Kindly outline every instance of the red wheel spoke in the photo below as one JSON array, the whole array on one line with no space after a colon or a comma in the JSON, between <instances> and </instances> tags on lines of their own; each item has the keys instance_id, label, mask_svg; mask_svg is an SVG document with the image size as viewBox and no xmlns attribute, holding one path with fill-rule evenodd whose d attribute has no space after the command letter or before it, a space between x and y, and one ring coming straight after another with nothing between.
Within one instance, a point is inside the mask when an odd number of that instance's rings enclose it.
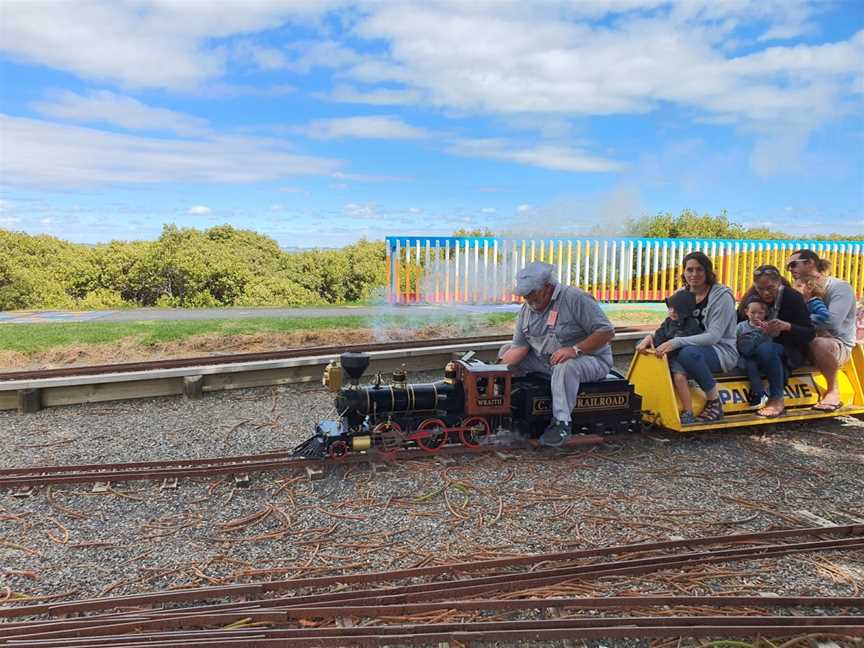
<instances>
[{"instance_id":1,"label":"red wheel spoke","mask_svg":"<svg viewBox=\"0 0 864 648\"><path fill-rule=\"evenodd\" d=\"M440 447L446 443L448 435L448 429L446 423L440 419L425 419L418 427L416 431L410 436L410 440L417 444L423 450L429 452L436 452Z\"/></svg>"},{"instance_id":2,"label":"red wheel spoke","mask_svg":"<svg viewBox=\"0 0 864 648\"><path fill-rule=\"evenodd\" d=\"M477 416L467 418L463 421L459 433L461 443L467 447L474 448L479 447L481 439L489 435L491 431L488 421L482 417Z\"/></svg>"},{"instance_id":3,"label":"red wheel spoke","mask_svg":"<svg viewBox=\"0 0 864 648\"><path fill-rule=\"evenodd\" d=\"M388 459L394 457L403 444L404 438L401 427L396 422L388 421L389 422L380 423L373 428L372 434L374 446L376 450L383 458Z\"/></svg>"}]
</instances>

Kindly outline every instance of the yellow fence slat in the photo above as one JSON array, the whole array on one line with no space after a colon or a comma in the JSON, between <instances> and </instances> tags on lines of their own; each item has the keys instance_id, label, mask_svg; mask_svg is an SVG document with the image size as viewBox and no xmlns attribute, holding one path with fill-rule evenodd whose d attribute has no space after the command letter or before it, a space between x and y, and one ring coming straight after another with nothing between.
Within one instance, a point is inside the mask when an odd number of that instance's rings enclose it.
<instances>
[{"instance_id":1,"label":"yellow fence slat","mask_svg":"<svg viewBox=\"0 0 864 648\"><path fill-rule=\"evenodd\" d=\"M390 237L386 244L387 294L390 303L517 303L520 298L512 293L510 280L518 269L529 262L541 260L556 265L556 277L562 282L578 286L603 301L661 301L681 286L681 261L689 251L700 250L711 258L719 281L729 286L739 298L748 290L756 267L767 264L777 266L788 280L793 279L785 266L790 253L798 249L812 249L831 264L830 274L850 283L858 300L864 297L864 243L845 241L770 241L682 239L608 239L593 237L520 239L429 237Z\"/></svg>"}]
</instances>

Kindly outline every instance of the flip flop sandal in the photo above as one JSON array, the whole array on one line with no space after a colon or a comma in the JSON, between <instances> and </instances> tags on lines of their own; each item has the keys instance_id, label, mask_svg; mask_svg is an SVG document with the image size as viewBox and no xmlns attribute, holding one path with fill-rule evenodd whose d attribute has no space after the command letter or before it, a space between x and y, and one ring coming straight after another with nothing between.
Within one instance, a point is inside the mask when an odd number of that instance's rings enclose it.
<instances>
[{"instance_id":1,"label":"flip flop sandal","mask_svg":"<svg viewBox=\"0 0 864 648\"><path fill-rule=\"evenodd\" d=\"M761 410L755 412L757 416L764 418L770 419L777 418L781 416L786 412L784 410L777 412L773 412L765 413Z\"/></svg>"},{"instance_id":2,"label":"flip flop sandal","mask_svg":"<svg viewBox=\"0 0 864 648\"><path fill-rule=\"evenodd\" d=\"M843 402L835 404L828 404L818 403L811 408L811 409L822 412L833 412L838 410L843 407Z\"/></svg>"}]
</instances>

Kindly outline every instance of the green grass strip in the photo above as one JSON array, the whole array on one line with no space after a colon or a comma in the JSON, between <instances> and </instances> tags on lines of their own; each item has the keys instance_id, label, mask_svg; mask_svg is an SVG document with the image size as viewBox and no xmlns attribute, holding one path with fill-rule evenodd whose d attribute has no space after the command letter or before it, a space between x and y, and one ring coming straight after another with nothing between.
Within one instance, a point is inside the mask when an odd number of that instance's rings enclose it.
<instances>
[{"instance_id":1,"label":"green grass strip","mask_svg":"<svg viewBox=\"0 0 864 648\"><path fill-rule=\"evenodd\" d=\"M0 324L0 350L31 354L68 346L90 344L108 344L130 338L144 345L179 341L199 335L216 334L221 336L250 335L259 333L278 332L318 331L331 329L416 329L437 325L456 325L461 333L469 334L484 327L509 324L515 321L515 313L495 313L443 318L411 316L384 316L376 317L351 315L326 317L263 317L259 318L121 322L104 322L96 321L61 323L15 324Z\"/></svg>"}]
</instances>

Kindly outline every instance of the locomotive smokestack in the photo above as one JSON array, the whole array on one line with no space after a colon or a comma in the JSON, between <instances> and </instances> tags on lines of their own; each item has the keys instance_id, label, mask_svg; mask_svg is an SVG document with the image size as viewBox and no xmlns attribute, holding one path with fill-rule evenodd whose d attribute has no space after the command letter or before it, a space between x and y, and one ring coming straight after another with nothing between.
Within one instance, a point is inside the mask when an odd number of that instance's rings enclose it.
<instances>
[{"instance_id":1,"label":"locomotive smokestack","mask_svg":"<svg viewBox=\"0 0 864 648\"><path fill-rule=\"evenodd\" d=\"M355 385L368 366L370 361L369 355L361 352L345 352L340 355L340 363L342 367L346 372Z\"/></svg>"}]
</instances>

